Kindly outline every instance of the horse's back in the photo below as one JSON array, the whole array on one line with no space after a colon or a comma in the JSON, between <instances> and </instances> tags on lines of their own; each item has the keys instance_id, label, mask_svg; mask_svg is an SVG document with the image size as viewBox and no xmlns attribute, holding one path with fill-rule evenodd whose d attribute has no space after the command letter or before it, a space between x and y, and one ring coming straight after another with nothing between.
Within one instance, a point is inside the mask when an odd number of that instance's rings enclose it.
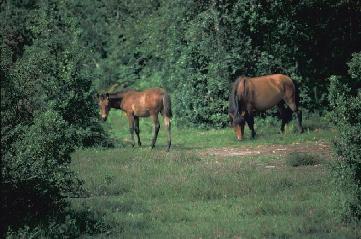
<instances>
[{"instance_id":1,"label":"horse's back","mask_svg":"<svg viewBox=\"0 0 361 239\"><path fill-rule=\"evenodd\" d=\"M266 75L257 77L249 78L252 82L254 82L258 84L267 85L274 85L279 87L285 84L293 84L292 80L287 75L281 74L272 74L270 75Z\"/></svg>"},{"instance_id":2,"label":"horse's back","mask_svg":"<svg viewBox=\"0 0 361 239\"><path fill-rule=\"evenodd\" d=\"M163 88L149 88L142 91L132 91L125 95L123 102L123 108L128 112L133 112L135 116L146 117L156 114L158 112L160 112L163 106L163 99L166 92Z\"/></svg>"},{"instance_id":3,"label":"horse's back","mask_svg":"<svg viewBox=\"0 0 361 239\"><path fill-rule=\"evenodd\" d=\"M152 96L156 96L163 97L166 92L165 89L157 87L158 88L150 88L146 89L143 91L141 92L144 93L145 95Z\"/></svg>"},{"instance_id":4,"label":"horse's back","mask_svg":"<svg viewBox=\"0 0 361 239\"><path fill-rule=\"evenodd\" d=\"M249 84L248 88L250 91L252 103L256 110L266 110L278 104L281 100L285 98L286 95L294 92L294 86L292 80L288 76L281 74L274 74L268 75L258 77L250 78L248 80Z\"/></svg>"}]
</instances>

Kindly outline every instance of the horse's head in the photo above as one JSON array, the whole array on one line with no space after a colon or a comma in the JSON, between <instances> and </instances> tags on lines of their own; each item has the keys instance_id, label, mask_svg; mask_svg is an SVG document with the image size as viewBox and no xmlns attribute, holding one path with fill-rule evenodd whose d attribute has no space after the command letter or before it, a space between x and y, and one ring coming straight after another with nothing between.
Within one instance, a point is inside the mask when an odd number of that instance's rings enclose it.
<instances>
[{"instance_id":1,"label":"horse's head","mask_svg":"<svg viewBox=\"0 0 361 239\"><path fill-rule=\"evenodd\" d=\"M229 118L230 122L235 131L236 136L238 140L242 140L245 122L245 117L246 111L244 110L245 108L245 82L247 78L248 77L240 77L232 84L232 89L229 96L229 110L228 108Z\"/></svg>"},{"instance_id":2,"label":"horse's head","mask_svg":"<svg viewBox=\"0 0 361 239\"><path fill-rule=\"evenodd\" d=\"M100 116L103 121L106 121L110 110L110 104L109 93L105 93L107 94L97 94L97 96L99 108L100 111L99 112Z\"/></svg>"},{"instance_id":3,"label":"horse's head","mask_svg":"<svg viewBox=\"0 0 361 239\"><path fill-rule=\"evenodd\" d=\"M242 140L243 136L243 131L245 123L245 113L241 113L240 115L239 113L235 115L233 114L229 114L230 119L236 135L237 139L238 140Z\"/></svg>"}]
</instances>

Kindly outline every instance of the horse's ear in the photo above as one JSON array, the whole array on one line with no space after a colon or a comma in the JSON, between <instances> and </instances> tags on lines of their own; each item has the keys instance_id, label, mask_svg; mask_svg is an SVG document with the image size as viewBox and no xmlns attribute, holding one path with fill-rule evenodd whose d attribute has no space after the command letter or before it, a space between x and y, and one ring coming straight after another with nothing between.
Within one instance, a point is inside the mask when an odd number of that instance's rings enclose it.
<instances>
[{"instance_id":1,"label":"horse's ear","mask_svg":"<svg viewBox=\"0 0 361 239\"><path fill-rule=\"evenodd\" d=\"M92 98L93 98L94 101L98 101L99 99L99 94L97 93L95 94L94 94Z\"/></svg>"},{"instance_id":2,"label":"horse's ear","mask_svg":"<svg viewBox=\"0 0 361 239\"><path fill-rule=\"evenodd\" d=\"M106 93L106 96L108 100L109 98L109 93Z\"/></svg>"}]
</instances>

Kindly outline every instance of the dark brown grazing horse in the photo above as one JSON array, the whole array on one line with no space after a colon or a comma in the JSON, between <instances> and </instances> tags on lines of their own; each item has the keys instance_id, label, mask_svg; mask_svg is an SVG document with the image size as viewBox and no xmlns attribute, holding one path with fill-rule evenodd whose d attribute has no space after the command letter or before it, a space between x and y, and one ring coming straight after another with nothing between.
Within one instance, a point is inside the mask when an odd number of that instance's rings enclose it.
<instances>
[{"instance_id":1,"label":"dark brown grazing horse","mask_svg":"<svg viewBox=\"0 0 361 239\"><path fill-rule=\"evenodd\" d=\"M168 143L167 150L168 152L171 145L171 119L172 115L171 104L171 100L169 95L163 88L151 88L140 92L135 90L130 89L115 93L108 93L97 95L101 118L105 121L111 108L120 109L126 113L129 123L129 127L132 140L132 146L134 147L135 143L134 138L134 130L138 139L138 145L141 146L141 143L139 135L140 131L139 126L139 117L151 117L153 122L153 136L151 146L153 148L156 142L160 126L158 116L159 112L163 115L164 123L168 133Z\"/></svg>"},{"instance_id":2,"label":"dark brown grazing horse","mask_svg":"<svg viewBox=\"0 0 361 239\"><path fill-rule=\"evenodd\" d=\"M255 111L264 111L271 108L276 105L277 105L282 120L281 131L283 134L285 125L292 117L292 114L287 114L287 110L284 105L286 103L293 112L296 113L299 132L303 133L302 120L302 114L298 107L298 98L295 86L292 81L288 76L281 74L274 74L272 75L267 75L253 78L239 77L233 84L229 100L229 116L234 128L238 140L242 140L244 133L244 126L246 121L252 133L252 138L255 138L254 121L254 117L253 115Z\"/></svg>"}]
</instances>

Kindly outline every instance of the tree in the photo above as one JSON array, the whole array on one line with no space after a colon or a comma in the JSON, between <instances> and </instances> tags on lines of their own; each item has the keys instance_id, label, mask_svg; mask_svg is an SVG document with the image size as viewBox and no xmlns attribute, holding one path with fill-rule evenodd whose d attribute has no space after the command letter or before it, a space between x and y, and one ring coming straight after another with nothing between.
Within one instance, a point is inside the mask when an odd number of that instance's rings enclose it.
<instances>
[{"instance_id":1,"label":"tree","mask_svg":"<svg viewBox=\"0 0 361 239\"><path fill-rule=\"evenodd\" d=\"M104 142L104 133L96 120L96 107L93 99L92 78L91 66L88 59L87 50L79 41L79 30L76 19L72 14L66 2L58 0L46 1L39 0L27 2L19 1L5 1L1 6L5 11L1 13L7 21L5 25L12 26L1 39L1 141L2 145L1 156L1 216L0 220L1 234L5 232L9 226L16 227L25 224L35 224L50 216L55 216L64 209L65 202L64 198L70 193L79 192L80 182L69 167L71 153L79 146L86 146ZM14 12L22 13L13 17L6 18ZM20 18L25 21L23 25L17 25ZM15 40L13 36L22 36Z\"/></svg>"},{"instance_id":2,"label":"tree","mask_svg":"<svg viewBox=\"0 0 361 239\"><path fill-rule=\"evenodd\" d=\"M329 99L332 109L329 114L331 123L337 128L338 132L337 138L333 141L333 149L335 154L336 162L333 167L334 177L334 182L337 187L337 207L336 207L345 220L360 219L361 215L361 148L360 149L361 141L361 91L350 88L350 82L339 77L333 76L330 79ZM348 63L349 71L352 81L360 84L361 80L361 52L353 54L352 60Z\"/></svg>"}]
</instances>

